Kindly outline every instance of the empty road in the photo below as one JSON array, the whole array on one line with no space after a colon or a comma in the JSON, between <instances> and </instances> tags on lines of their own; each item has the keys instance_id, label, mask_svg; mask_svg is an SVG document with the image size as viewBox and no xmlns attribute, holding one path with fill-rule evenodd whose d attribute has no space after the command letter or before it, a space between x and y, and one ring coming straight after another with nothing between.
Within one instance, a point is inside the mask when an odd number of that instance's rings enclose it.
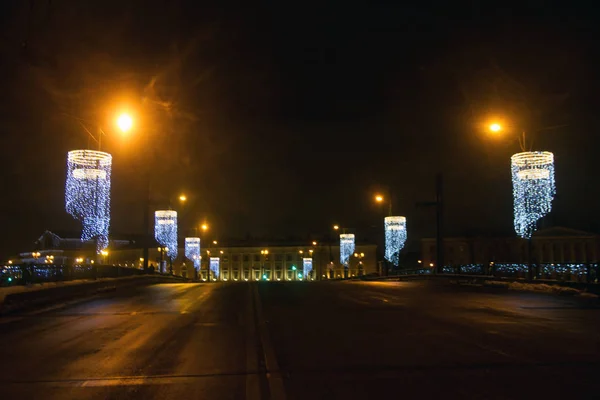
<instances>
[{"instance_id":1,"label":"empty road","mask_svg":"<svg viewBox=\"0 0 600 400\"><path fill-rule=\"evenodd\" d=\"M533 398L600 398L600 308L597 301L584 301L573 298L423 282L393 283L366 282L162 284L111 293L76 304L33 313L8 315L0 318L0 392L3 399L284 399L475 398L482 399Z\"/></svg>"}]
</instances>

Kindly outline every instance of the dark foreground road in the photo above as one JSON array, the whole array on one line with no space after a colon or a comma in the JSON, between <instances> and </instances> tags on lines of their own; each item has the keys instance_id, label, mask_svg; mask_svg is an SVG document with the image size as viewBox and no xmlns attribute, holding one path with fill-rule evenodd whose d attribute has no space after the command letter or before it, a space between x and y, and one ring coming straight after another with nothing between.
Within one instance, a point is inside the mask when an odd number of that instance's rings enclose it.
<instances>
[{"instance_id":1,"label":"dark foreground road","mask_svg":"<svg viewBox=\"0 0 600 400\"><path fill-rule=\"evenodd\" d=\"M432 283L320 283L208 284L170 284L139 288L132 292L112 294L76 305L35 314L17 315L0 318L0 399L247 399L318 399L475 398L479 399L534 398L600 398L600 310L597 303L583 303L571 298L485 290L481 288L448 286Z\"/></svg>"}]
</instances>

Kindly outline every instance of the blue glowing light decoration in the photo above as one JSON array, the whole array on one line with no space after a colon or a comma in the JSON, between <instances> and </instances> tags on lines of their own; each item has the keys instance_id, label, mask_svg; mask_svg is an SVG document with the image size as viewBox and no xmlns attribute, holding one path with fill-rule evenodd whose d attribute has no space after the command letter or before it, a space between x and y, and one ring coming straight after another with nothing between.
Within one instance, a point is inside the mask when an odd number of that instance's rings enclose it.
<instances>
[{"instance_id":1,"label":"blue glowing light decoration","mask_svg":"<svg viewBox=\"0 0 600 400\"><path fill-rule=\"evenodd\" d=\"M354 253L355 247L355 234L340 234L340 263L345 266L347 266L351 255Z\"/></svg>"},{"instance_id":2,"label":"blue glowing light decoration","mask_svg":"<svg viewBox=\"0 0 600 400\"><path fill-rule=\"evenodd\" d=\"M185 257L192 261L196 270L199 270L201 260L200 256L201 246L201 242L200 238L196 237L186 237L185 240Z\"/></svg>"},{"instance_id":3,"label":"blue glowing light decoration","mask_svg":"<svg viewBox=\"0 0 600 400\"><path fill-rule=\"evenodd\" d=\"M396 267L399 263L399 253L404 246L407 239L406 218L402 216L389 216L384 218L385 244L385 258Z\"/></svg>"},{"instance_id":4,"label":"blue glowing light decoration","mask_svg":"<svg viewBox=\"0 0 600 400\"><path fill-rule=\"evenodd\" d=\"M214 280L215 279L219 279L220 271L220 258L218 257L210 257L210 270L212 271Z\"/></svg>"},{"instance_id":5,"label":"blue glowing light decoration","mask_svg":"<svg viewBox=\"0 0 600 400\"><path fill-rule=\"evenodd\" d=\"M168 248L166 253L168 257L172 259L176 258L178 253L177 242L177 212L172 210L159 210L155 212L155 238L160 245Z\"/></svg>"},{"instance_id":6,"label":"blue glowing light decoration","mask_svg":"<svg viewBox=\"0 0 600 400\"><path fill-rule=\"evenodd\" d=\"M311 258L303 258L303 273L304 279L308 279L313 268L313 259Z\"/></svg>"},{"instance_id":7,"label":"blue glowing light decoration","mask_svg":"<svg viewBox=\"0 0 600 400\"><path fill-rule=\"evenodd\" d=\"M517 235L523 238L530 238L535 230L537 221L551 211L552 201L556 193L554 174L554 157L552 152L522 152L512 155L511 160L511 167L513 188L514 210L514 227Z\"/></svg>"},{"instance_id":8,"label":"blue glowing light decoration","mask_svg":"<svg viewBox=\"0 0 600 400\"><path fill-rule=\"evenodd\" d=\"M65 210L76 219L82 222L82 229L81 240L85 241L95 239L97 253L108 247L109 242L108 235L110 220L110 196L111 178L112 156L105 152L90 150L76 150L68 152L67 163L67 173L65 189Z\"/></svg>"}]
</instances>

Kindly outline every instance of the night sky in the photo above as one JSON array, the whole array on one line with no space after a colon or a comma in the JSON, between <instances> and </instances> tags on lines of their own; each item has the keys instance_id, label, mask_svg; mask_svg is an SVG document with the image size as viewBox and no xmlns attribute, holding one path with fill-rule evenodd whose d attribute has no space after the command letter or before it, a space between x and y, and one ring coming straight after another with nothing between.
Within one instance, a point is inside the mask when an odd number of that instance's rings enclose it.
<instances>
[{"instance_id":1,"label":"night sky","mask_svg":"<svg viewBox=\"0 0 600 400\"><path fill-rule=\"evenodd\" d=\"M448 235L513 235L510 155L520 150L515 135L525 129L534 140L533 149L555 152L557 192L553 213L543 221L543 226L562 226L600 233L598 106L598 14L589 8L558 8L545 1L495 5L474 1L462 6L427 1L405 6L400 2L290 1L246 2L230 7L199 1L139 1L15 0L2 2L0 145L3 154L0 259L27 249L44 229L77 232L81 226L63 210L67 150L95 146L78 120L89 130L104 129L102 149L114 154L111 233L141 233L145 167L150 167L153 208L166 208L183 191L190 197L180 217L185 232L206 219L215 237L305 237L329 232L333 222L356 230L358 241L376 237L384 211L373 204L373 194L389 186L395 195L394 214L407 215L411 249L418 247L418 238L435 235L434 210L417 208L414 203L434 199L434 174L443 170L446 188L446 226ZM137 116L135 130L125 138L113 128L114 113L125 106ZM493 116L502 120L511 132L502 138L490 139L483 127Z\"/></svg>"}]
</instances>

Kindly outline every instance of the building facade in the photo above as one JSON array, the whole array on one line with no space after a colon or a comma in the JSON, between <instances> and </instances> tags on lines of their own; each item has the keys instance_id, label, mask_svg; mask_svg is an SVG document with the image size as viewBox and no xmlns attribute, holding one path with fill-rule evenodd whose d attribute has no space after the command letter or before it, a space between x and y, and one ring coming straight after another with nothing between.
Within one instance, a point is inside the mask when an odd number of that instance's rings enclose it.
<instances>
[{"instance_id":1,"label":"building facade","mask_svg":"<svg viewBox=\"0 0 600 400\"><path fill-rule=\"evenodd\" d=\"M532 237L531 247L528 240L516 237L492 238L475 237L471 238L462 237L444 238L444 265L449 266L476 264L488 265L495 263L502 263L525 264L529 262L544 264L595 264L599 262L600 248L600 235L592 233L559 227L538 230ZM436 262L436 240L432 238L426 238L421 240L421 263L425 266L434 266ZM531 258L528 256L531 250Z\"/></svg>"},{"instance_id":2,"label":"building facade","mask_svg":"<svg viewBox=\"0 0 600 400\"><path fill-rule=\"evenodd\" d=\"M149 265L157 271L174 274L194 279L228 281L255 281L259 280L282 281L335 279L378 273L376 256L377 246L370 244L357 244L354 252L346 266L340 264L340 245L319 244L313 245L304 245L300 243L282 243L263 245L248 241L241 243L217 243L201 241L201 258L199 271L195 270L193 260L186 259L183 246L178 249L178 256L171 260L157 244L149 249ZM107 249L101 255L96 255L93 241L82 242L79 238L65 238L47 230L38 238L32 251L22 253L12 259L14 263L38 264L47 258L55 264L71 265L95 263L99 264L135 268L143 268L143 250L136 238L111 240Z\"/></svg>"},{"instance_id":3,"label":"building facade","mask_svg":"<svg viewBox=\"0 0 600 400\"><path fill-rule=\"evenodd\" d=\"M172 269L174 274L186 277L204 280L237 281L256 281L260 280L281 281L337 279L377 273L376 245L365 244L356 246L355 253L350 259L347 268L339 263L339 246L312 246L286 245L259 246L253 245L236 246L224 245L212 245L206 248L201 247L200 271L195 271L193 262L185 257L183 248L178 249L178 258L167 261L157 248L150 250L150 265L160 269L162 257L162 271L167 272ZM109 252L108 264L142 264L142 249L123 249Z\"/></svg>"}]
</instances>

